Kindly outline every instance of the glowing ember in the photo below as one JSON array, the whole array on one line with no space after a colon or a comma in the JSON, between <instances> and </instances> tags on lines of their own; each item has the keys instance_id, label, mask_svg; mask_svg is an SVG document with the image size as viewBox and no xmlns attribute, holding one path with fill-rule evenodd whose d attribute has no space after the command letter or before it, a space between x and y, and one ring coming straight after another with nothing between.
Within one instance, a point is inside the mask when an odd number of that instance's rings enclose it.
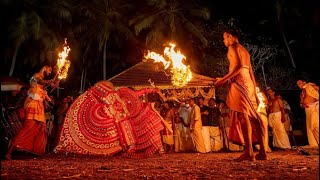
<instances>
[{"instance_id":1,"label":"glowing ember","mask_svg":"<svg viewBox=\"0 0 320 180\"><path fill-rule=\"evenodd\" d=\"M71 49L67 45L66 39L67 40L65 37L65 42L63 46L63 51L58 54L59 58L57 62L58 72L58 79L60 80L66 78L68 73L68 70L70 66L71 62L68 60L67 59L69 53Z\"/></svg>"},{"instance_id":2,"label":"glowing ember","mask_svg":"<svg viewBox=\"0 0 320 180\"><path fill-rule=\"evenodd\" d=\"M261 92L259 87L256 87L256 91L258 98L260 102L259 103L258 110L261 108L265 108L266 107L266 103L265 105L264 100L265 100L262 94L262 92Z\"/></svg>"},{"instance_id":3,"label":"glowing ember","mask_svg":"<svg viewBox=\"0 0 320 180\"><path fill-rule=\"evenodd\" d=\"M147 59L152 59L156 62L162 62L166 70L172 63L172 68L171 66L170 71L172 74L172 78L171 78L173 86L181 87L185 86L192 78L192 73L189 67L183 64L182 60L187 58L178 50L177 53L174 49L176 45L172 43L170 43L170 47L166 47L164 50L164 56L161 55L154 52L152 52L148 51L148 54L144 57ZM166 60L165 57L168 59L170 60Z\"/></svg>"}]
</instances>

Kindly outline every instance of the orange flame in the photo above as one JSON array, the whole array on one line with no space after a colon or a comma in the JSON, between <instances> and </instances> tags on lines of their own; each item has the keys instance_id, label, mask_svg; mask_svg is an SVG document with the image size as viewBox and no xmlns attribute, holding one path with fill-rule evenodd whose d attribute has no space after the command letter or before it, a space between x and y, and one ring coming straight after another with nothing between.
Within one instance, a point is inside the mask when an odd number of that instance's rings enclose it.
<instances>
[{"instance_id":1,"label":"orange flame","mask_svg":"<svg viewBox=\"0 0 320 180\"><path fill-rule=\"evenodd\" d=\"M256 87L256 93L259 100L260 101L257 109L258 109L259 112L260 108L265 108L266 107L266 103L265 105L264 100L265 100L262 94L262 92L261 92L259 87Z\"/></svg>"},{"instance_id":2,"label":"orange flame","mask_svg":"<svg viewBox=\"0 0 320 180\"><path fill-rule=\"evenodd\" d=\"M63 51L58 54L58 58L59 57L57 62L58 72L58 78L59 80L64 79L66 78L68 74L68 70L70 66L71 63L67 58L70 51L71 50L69 46L67 46L66 37L65 40L63 47Z\"/></svg>"},{"instance_id":3,"label":"orange flame","mask_svg":"<svg viewBox=\"0 0 320 180\"><path fill-rule=\"evenodd\" d=\"M185 86L192 78L192 73L189 67L184 64L183 64L182 60L187 58L178 50L177 53L174 49L176 45L172 43L169 43L170 47L166 47L164 50L164 55L163 56L154 52L152 52L148 51L148 54L144 57L147 59L152 59L156 62L162 62L166 70L172 63L172 68L171 66L170 71L172 74L172 78L171 78L173 86L181 87ZM164 56L169 59L168 61L164 57Z\"/></svg>"}]
</instances>

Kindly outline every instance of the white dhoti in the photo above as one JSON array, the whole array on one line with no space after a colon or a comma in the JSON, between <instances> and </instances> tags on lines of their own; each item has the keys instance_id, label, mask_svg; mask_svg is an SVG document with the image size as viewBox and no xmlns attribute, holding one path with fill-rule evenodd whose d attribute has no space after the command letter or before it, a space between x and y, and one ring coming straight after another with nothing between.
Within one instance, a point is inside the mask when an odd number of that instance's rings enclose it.
<instances>
[{"instance_id":1,"label":"white dhoti","mask_svg":"<svg viewBox=\"0 0 320 180\"><path fill-rule=\"evenodd\" d=\"M218 151L222 149L223 147L223 141L222 136L220 131L220 127L208 126L209 127L210 139L211 147L211 151Z\"/></svg>"},{"instance_id":2,"label":"white dhoti","mask_svg":"<svg viewBox=\"0 0 320 180\"><path fill-rule=\"evenodd\" d=\"M210 134L209 127L211 126L202 126L202 135L203 137L206 150L206 152L210 152L211 150L211 145Z\"/></svg>"},{"instance_id":3,"label":"white dhoti","mask_svg":"<svg viewBox=\"0 0 320 180\"><path fill-rule=\"evenodd\" d=\"M291 147L288 135L285 129L284 125L281 121L281 112L279 111L280 112L270 113L268 117L270 127L272 128L273 140L273 146L276 147L284 149L291 149Z\"/></svg>"},{"instance_id":4,"label":"white dhoti","mask_svg":"<svg viewBox=\"0 0 320 180\"><path fill-rule=\"evenodd\" d=\"M311 104L307 104L309 108L305 108L306 118L306 127L309 146L314 147L318 147L319 145L319 101L315 101L317 102Z\"/></svg>"}]
</instances>

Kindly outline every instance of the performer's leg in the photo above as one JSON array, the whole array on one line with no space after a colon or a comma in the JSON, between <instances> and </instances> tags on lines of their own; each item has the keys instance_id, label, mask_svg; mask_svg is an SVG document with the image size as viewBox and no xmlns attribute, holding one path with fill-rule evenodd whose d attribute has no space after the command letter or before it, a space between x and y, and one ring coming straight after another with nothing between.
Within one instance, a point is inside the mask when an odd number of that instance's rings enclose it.
<instances>
[{"instance_id":1,"label":"performer's leg","mask_svg":"<svg viewBox=\"0 0 320 180\"><path fill-rule=\"evenodd\" d=\"M264 126L266 125L260 126L258 124L257 131L258 139L260 147L259 152L256 156L256 159L261 160L265 160L269 159L267 158L266 149L266 136L268 135L266 129L268 128Z\"/></svg>"},{"instance_id":2,"label":"performer's leg","mask_svg":"<svg viewBox=\"0 0 320 180\"><path fill-rule=\"evenodd\" d=\"M254 152L253 154L252 139L252 129L250 121L248 115L242 113L238 113L238 117L241 123L241 127L243 132L243 135L245 143L245 149L243 154L235 160L247 160L254 161L255 159Z\"/></svg>"}]
</instances>

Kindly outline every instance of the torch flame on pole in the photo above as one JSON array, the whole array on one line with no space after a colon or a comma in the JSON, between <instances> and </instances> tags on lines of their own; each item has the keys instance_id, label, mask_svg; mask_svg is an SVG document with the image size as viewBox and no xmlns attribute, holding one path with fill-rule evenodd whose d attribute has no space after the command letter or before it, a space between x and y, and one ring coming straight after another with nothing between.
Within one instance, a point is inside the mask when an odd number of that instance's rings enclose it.
<instances>
[{"instance_id":1,"label":"torch flame on pole","mask_svg":"<svg viewBox=\"0 0 320 180\"><path fill-rule=\"evenodd\" d=\"M173 86L181 87L185 86L192 78L192 73L189 67L184 64L183 64L182 60L187 58L179 51L175 51L175 49L174 49L176 45L172 43L169 43L170 47L166 47L164 50L164 56L161 55L154 52L152 52L148 51L148 54L144 56L147 59L152 59L156 62L162 62L166 70L172 63L170 70L172 74L172 78L171 78ZM165 59L167 58L168 60Z\"/></svg>"},{"instance_id":2,"label":"torch flame on pole","mask_svg":"<svg viewBox=\"0 0 320 180\"><path fill-rule=\"evenodd\" d=\"M68 74L68 70L70 66L71 62L67 59L69 53L71 49L70 48L67 44L67 38L65 38L65 41L63 47L63 51L61 51L58 55L57 65L58 69L58 78L59 80L64 79L66 78Z\"/></svg>"}]
</instances>

